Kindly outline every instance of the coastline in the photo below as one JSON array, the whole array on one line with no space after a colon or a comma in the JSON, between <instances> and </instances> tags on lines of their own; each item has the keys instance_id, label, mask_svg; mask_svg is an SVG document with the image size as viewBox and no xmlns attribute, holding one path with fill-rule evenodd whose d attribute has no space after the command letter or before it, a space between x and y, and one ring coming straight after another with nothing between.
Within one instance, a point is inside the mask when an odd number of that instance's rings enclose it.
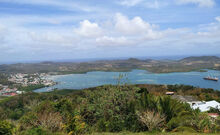
<instances>
[{"instance_id":1,"label":"coastline","mask_svg":"<svg viewBox=\"0 0 220 135\"><path fill-rule=\"evenodd\" d=\"M136 84L140 83L141 84L165 84L169 85L172 84L176 84L191 85L196 87L198 86L201 88L210 88L218 90L220 90L219 84L217 82L215 83L203 80L203 76L204 78L209 72L213 73L218 74L220 75L220 71L216 70L213 70L203 69L203 72L199 71L184 72L161 73L153 73L146 70L133 69L131 72L115 72L97 71L87 72L83 74L75 74L55 75L51 75L46 78L51 79L52 79L52 81L56 82L56 84L48 88L53 89L83 89L93 87L95 87L108 84L112 84L112 85L116 84L117 77L121 74L126 74L126 78L122 81L126 83ZM40 90L40 93L42 89L36 89L35 92ZM194 79L190 78L192 77L197 77ZM194 80L194 82L191 81ZM181 76L183 77L178 77Z\"/></svg>"},{"instance_id":2,"label":"coastline","mask_svg":"<svg viewBox=\"0 0 220 135\"><path fill-rule=\"evenodd\" d=\"M164 73L176 73L191 72L207 72L207 70L213 70L220 71L220 70L216 69L211 69L213 68L207 69L209 68L205 69L201 69L185 70L170 71L164 72L166 71L161 72L163 71L156 71L156 72L154 71L142 68L133 68L135 69L121 70L91 70L79 72L75 71L63 72L55 72L58 74L53 74L50 76L63 75L78 74L85 74L89 72L131 72L133 70L144 70L151 73L163 74Z\"/></svg>"}]
</instances>

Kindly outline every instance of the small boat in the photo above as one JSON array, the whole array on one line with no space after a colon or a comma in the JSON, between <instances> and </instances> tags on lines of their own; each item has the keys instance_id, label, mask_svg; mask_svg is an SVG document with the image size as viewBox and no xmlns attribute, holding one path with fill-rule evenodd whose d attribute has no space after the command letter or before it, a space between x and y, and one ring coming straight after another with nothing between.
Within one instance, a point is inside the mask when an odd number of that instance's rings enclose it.
<instances>
[{"instance_id":1,"label":"small boat","mask_svg":"<svg viewBox=\"0 0 220 135\"><path fill-rule=\"evenodd\" d=\"M216 77L211 77L209 76L207 77L202 78L205 80L218 81L220 79Z\"/></svg>"}]
</instances>

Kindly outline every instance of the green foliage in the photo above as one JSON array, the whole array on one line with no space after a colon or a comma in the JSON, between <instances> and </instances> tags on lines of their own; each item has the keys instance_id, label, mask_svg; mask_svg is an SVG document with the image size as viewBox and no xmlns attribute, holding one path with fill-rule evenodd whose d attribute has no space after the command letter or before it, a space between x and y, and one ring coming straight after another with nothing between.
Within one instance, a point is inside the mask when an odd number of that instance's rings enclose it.
<instances>
[{"instance_id":1,"label":"green foliage","mask_svg":"<svg viewBox=\"0 0 220 135\"><path fill-rule=\"evenodd\" d=\"M134 113L134 107L135 106L130 103L133 102L141 95L136 92L140 89L135 87L125 86L126 87L116 86L105 86L99 88L95 91L86 91L86 96L82 100L82 105L80 106L81 112L81 114L86 121L89 125L93 125L99 121L100 119L104 119L109 122L108 123L106 129L110 131L122 131L123 128L127 128L125 126L130 126L126 120L130 119L127 117L131 116L131 113ZM131 120L130 124L133 124Z\"/></svg>"},{"instance_id":2,"label":"green foliage","mask_svg":"<svg viewBox=\"0 0 220 135\"><path fill-rule=\"evenodd\" d=\"M35 128L29 129L20 133L22 135L52 135L52 133L50 133L50 132L39 127L37 128Z\"/></svg>"},{"instance_id":3,"label":"green foliage","mask_svg":"<svg viewBox=\"0 0 220 135\"><path fill-rule=\"evenodd\" d=\"M69 135L75 135L82 134L86 132L86 124L82 119L82 118L79 114L75 113L76 114L71 115L67 118L67 122L64 126L65 129Z\"/></svg>"},{"instance_id":4,"label":"green foliage","mask_svg":"<svg viewBox=\"0 0 220 135\"><path fill-rule=\"evenodd\" d=\"M44 101L46 102L43 102L35 108L33 109L35 110L29 113L23 117L21 118L20 122L24 129L27 128L39 127L40 126L45 129L47 129L53 132L60 131L62 129L63 123L63 119L60 113L56 111L56 110L53 103L48 101Z\"/></svg>"},{"instance_id":5,"label":"green foliage","mask_svg":"<svg viewBox=\"0 0 220 135\"><path fill-rule=\"evenodd\" d=\"M19 120L20 125L19 129L20 127L20 130L22 130L30 128L36 128L38 126L37 123L37 117L36 113L30 112L29 113L25 113L27 114L25 115Z\"/></svg>"},{"instance_id":6,"label":"green foliage","mask_svg":"<svg viewBox=\"0 0 220 135\"><path fill-rule=\"evenodd\" d=\"M38 89L43 88L46 86L43 84L37 84L35 85L29 85L24 87L22 86L18 86L18 88L20 91L24 91L28 92Z\"/></svg>"},{"instance_id":7,"label":"green foliage","mask_svg":"<svg viewBox=\"0 0 220 135\"><path fill-rule=\"evenodd\" d=\"M16 125L18 134L26 135L33 134L56 134L57 132L66 134L67 133L71 135L95 132L113 132L130 131L134 132L149 131L154 131L158 132L167 131L211 132L220 132L220 119L215 120L211 119L206 113L202 113L198 110L192 110L189 105L178 101L168 96L153 94L155 91L161 93L160 89L166 89L162 86L149 85L146 87L140 87L136 85L119 84L115 86L107 85L80 91L57 91L49 93L35 93L29 92L25 94L6 99L0 100L0 119L5 120L10 119L14 120ZM167 86L178 92L183 89L188 93L194 91L187 90L192 87L186 86ZM214 95L215 91L209 91L208 95ZM201 89L196 89L200 96Z\"/></svg>"},{"instance_id":8,"label":"green foliage","mask_svg":"<svg viewBox=\"0 0 220 135\"><path fill-rule=\"evenodd\" d=\"M189 127L179 126L181 127L178 127L174 130L172 131L179 132L183 132L196 133L196 132L193 128Z\"/></svg>"},{"instance_id":9,"label":"green foliage","mask_svg":"<svg viewBox=\"0 0 220 135\"><path fill-rule=\"evenodd\" d=\"M14 132L15 127L10 123L6 121L0 121L0 134L3 135L12 135Z\"/></svg>"}]
</instances>

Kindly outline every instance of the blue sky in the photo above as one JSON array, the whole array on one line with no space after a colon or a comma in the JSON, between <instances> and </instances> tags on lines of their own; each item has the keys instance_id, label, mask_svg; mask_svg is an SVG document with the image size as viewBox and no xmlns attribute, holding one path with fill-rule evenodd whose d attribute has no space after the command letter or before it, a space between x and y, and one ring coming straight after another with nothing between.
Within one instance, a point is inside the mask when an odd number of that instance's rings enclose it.
<instances>
[{"instance_id":1,"label":"blue sky","mask_svg":"<svg viewBox=\"0 0 220 135\"><path fill-rule=\"evenodd\" d=\"M15 61L50 60L75 59L94 58L131 57L140 57L182 55L213 55L220 54L220 1L216 0L79 0L0 0L0 63Z\"/></svg>"}]
</instances>

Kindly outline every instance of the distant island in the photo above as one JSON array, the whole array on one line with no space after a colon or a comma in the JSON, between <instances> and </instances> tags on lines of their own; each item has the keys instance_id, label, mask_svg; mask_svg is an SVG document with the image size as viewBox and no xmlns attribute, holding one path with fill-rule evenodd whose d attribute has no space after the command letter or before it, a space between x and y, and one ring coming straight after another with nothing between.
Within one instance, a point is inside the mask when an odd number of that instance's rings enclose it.
<instances>
[{"instance_id":1,"label":"distant island","mask_svg":"<svg viewBox=\"0 0 220 135\"><path fill-rule=\"evenodd\" d=\"M204 72L203 68L204 69L209 69L220 70L220 58L216 56L203 56L199 57L187 57L183 59L179 60L158 60L148 59L142 60L134 58L132 58L124 60L103 60L92 62L84 62L80 63L74 62L50 62L32 63L28 63L8 64L0 65L0 73L10 73L8 74L15 73L29 73L27 74L36 73L41 73L60 74L64 74L85 73L91 71L104 71L108 72L113 71L130 71L133 69L141 69L146 70L150 72L157 73L182 72L197 71Z\"/></svg>"}]
</instances>

